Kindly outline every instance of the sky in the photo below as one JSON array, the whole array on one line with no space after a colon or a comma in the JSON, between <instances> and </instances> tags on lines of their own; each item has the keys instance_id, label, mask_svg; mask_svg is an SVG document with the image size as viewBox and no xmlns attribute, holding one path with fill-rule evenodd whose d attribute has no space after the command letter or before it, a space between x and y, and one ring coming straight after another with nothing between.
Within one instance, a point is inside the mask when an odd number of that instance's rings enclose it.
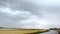
<instances>
[{"instance_id":1,"label":"sky","mask_svg":"<svg viewBox=\"0 0 60 34\"><path fill-rule=\"evenodd\" d=\"M11 28L30 28L41 29L45 29L53 28L57 27L55 28L60 28L60 0L0 0L0 27Z\"/></svg>"}]
</instances>

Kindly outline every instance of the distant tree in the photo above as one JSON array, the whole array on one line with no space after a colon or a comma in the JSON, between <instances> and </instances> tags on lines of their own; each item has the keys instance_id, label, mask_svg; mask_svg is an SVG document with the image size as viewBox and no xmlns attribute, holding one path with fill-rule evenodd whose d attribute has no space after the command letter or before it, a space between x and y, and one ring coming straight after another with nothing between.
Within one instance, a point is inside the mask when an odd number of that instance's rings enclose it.
<instances>
[{"instance_id":1,"label":"distant tree","mask_svg":"<svg viewBox=\"0 0 60 34\"><path fill-rule=\"evenodd\" d=\"M2 27L0 27L0 28L4 28Z\"/></svg>"},{"instance_id":2,"label":"distant tree","mask_svg":"<svg viewBox=\"0 0 60 34\"><path fill-rule=\"evenodd\" d=\"M50 28L50 30L57 30L57 28Z\"/></svg>"}]
</instances>

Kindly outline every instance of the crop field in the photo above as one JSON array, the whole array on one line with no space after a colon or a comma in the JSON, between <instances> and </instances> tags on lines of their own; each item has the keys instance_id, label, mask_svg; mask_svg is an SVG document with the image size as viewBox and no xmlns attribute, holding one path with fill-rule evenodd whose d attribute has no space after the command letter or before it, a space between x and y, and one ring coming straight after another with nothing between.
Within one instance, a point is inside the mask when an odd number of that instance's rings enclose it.
<instances>
[{"instance_id":1,"label":"crop field","mask_svg":"<svg viewBox=\"0 0 60 34\"><path fill-rule=\"evenodd\" d=\"M58 31L58 34L60 34L60 30L56 30Z\"/></svg>"},{"instance_id":2,"label":"crop field","mask_svg":"<svg viewBox=\"0 0 60 34\"><path fill-rule=\"evenodd\" d=\"M50 30L46 30L40 29L42 30L38 29L0 29L0 34L36 34L46 32Z\"/></svg>"}]
</instances>

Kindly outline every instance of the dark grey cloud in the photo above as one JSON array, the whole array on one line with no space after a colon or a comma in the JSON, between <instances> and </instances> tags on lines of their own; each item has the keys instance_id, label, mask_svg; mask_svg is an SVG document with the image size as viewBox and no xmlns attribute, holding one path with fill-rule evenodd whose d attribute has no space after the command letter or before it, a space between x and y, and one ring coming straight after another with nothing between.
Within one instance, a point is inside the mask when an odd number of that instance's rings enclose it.
<instances>
[{"instance_id":1,"label":"dark grey cloud","mask_svg":"<svg viewBox=\"0 0 60 34\"><path fill-rule=\"evenodd\" d=\"M40 28L45 28L56 27L60 27L60 22L59 24L60 20L60 1L59 3L60 0L16 0L18 1L14 0L0 0L0 21L2 25L0 26L7 27L17 27L30 28L30 27L33 28L37 28L35 27Z\"/></svg>"}]
</instances>

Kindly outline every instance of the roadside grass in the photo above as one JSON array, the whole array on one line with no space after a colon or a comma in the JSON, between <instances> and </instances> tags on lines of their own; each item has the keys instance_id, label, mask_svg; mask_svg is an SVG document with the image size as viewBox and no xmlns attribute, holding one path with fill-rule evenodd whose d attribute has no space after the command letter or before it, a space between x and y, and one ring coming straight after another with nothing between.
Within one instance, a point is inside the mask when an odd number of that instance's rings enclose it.
<instances>
[{"instance_id":1,"label":"roadside grass","mask_svg":"<svg viewBox=\"0 0 60 34\"><path fill-rule=\"evenodd\" d=\"M0 29L0 34L35 34L47 32L50 30L38 29Z\"/></svg>"}]
</instances>

